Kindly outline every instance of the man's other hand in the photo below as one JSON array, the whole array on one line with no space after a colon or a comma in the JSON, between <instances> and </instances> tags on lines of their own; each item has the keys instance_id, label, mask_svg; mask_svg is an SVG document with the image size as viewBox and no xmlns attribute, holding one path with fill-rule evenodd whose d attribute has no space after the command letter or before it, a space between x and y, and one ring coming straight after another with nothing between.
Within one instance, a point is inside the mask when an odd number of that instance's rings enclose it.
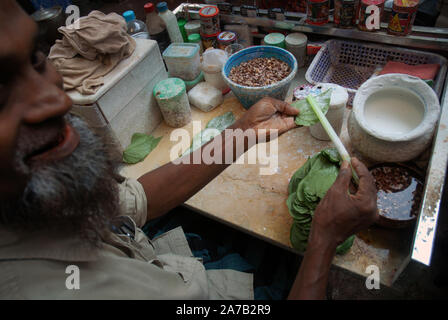
<instances>
[{"instance_id":1,"label":"man's other hand","mask_svg":"<svg viewBox=\"0 0 448 320\"><path fill-rule=\"evenodd\" d=\"M344 161L342 165L337 179L333 185L328 191L316 209L313 220L312 227L312 232L313 236L326 240L338 245L344 241L350 236L368 227L379 219L377 204L377 191L374 183L374 179L366 167L357 158L352 158L352 165L359 177L359 184L357 192L353 195L348 192L352 176L352 172L349 163Z\"/></svg>"},{"instance_id":2,"label":"man's other hand","mask_svg":"<svg viewBox=\"0 0 448 320\"><path fill-rule=\"evenodd\" d=\"M298 115L299 111L287 103L270 97L265 97L252 106L244 115L244 116L237 121L236 125L243 130L252 129L256 130L258 132L259 129L265 129L268 131L272 129L278 130L278 135L279 135L297 126L294 121L294 117Z\"/></svg>"}]
</instances>

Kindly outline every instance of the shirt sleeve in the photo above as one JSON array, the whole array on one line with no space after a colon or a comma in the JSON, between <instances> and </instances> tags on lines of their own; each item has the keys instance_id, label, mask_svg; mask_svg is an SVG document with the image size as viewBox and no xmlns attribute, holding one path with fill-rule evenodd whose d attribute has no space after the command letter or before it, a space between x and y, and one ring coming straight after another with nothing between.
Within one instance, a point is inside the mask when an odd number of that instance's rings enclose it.
<instances>
[{"instance_id":1,"label":"shirt sleeve","mask_svg":"<svg viewBox=\"0 0 448 320\"><path fill-rule=\"evenodd\" d=\"M130 178L126 178L125 181L119 184L119 203L121 215L130 216L135 222L138 227L142 227L146 223L147 217L147 198L143 188L141 184L135 179Z\"/></svg>"}]
</instances>

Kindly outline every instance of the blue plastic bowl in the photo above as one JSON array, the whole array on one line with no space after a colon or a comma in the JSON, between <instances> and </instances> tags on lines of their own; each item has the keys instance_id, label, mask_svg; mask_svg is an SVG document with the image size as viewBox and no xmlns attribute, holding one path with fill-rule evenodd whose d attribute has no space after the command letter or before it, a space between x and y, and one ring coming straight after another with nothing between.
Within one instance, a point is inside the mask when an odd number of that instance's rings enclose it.
<instances>
[{"instance_id":1,"label":"blue plastic bowl","mask_svg":"<svg viewBox=\"0 0 448 320\"><path fill-rule=\"evenodd\" d=\"M246 109L248 109L259 100L266 96L272 97L281 100L285 99L292 80L296 75L298 68L298 64L294 56L290 53L282 48L271 46L253 46L239 51L231 56L223 67L222 74L225 81L235 95ZM239 85L228 78L228 76L232 68L239 65L244 62L257 58L269 58L274 57L287 63L290 67L292 71L286 78L274 84L261 87L252 87Z\"/></svg>"}]
</instances>

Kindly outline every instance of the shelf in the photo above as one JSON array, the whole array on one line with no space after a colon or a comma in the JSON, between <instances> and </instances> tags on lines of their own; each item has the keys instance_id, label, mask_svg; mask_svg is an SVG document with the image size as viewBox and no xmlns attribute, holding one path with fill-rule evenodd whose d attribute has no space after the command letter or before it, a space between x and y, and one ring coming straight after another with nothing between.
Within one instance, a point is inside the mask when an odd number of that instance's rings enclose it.
<instances>
[{"instance_id":1,"label":"shelf","mask_svg":"<svg viewBox=\"0 0 448 320\"><path fill-rule=\"evenodd\" d=\"M414 26L411 34L407 36L398 36L390 35L386 32L387 24L382 23L380 31L372 32L361 31L356 28L347 29L335 28L332 22L322 26L318 26L310 25L305 22L306 15L302 13L288 12L285 13L285 20L281 21L271 19L267 17L267 10L260 9L257 17L246 17L239 14L239 6L233 8L235 14L231 15L221 14L220 18L222 22L228 24L232 23L247 24L253 26L296 32L310 33L315 34L357 40L401 46L411 48L425 49L442 52L448 52L448 28L432 28L428 27ZM175 9L174 13L178 16L183 16L192 19L200 19L198 12L205 4L192 4L184 3Z\"/></svg>"}]
</instances>

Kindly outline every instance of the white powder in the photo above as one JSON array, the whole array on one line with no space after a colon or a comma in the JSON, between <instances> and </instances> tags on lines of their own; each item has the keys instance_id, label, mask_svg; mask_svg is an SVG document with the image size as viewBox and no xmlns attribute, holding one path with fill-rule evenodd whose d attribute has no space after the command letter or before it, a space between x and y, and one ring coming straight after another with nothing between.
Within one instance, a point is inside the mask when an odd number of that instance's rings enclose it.
<instances>
[{"instance_id":1,"label":"white powder","mask_svg":"<svg viewBox=\"0 0 448 320\"><path fill-rule=\"evenodd\" d=\"M388 89L372 94L367 100L365 104L364 115L369 127L374 130L385 134L398 135L406 134L416 128L422 122L424 115L424 105L420 98L409 90L405 89Z\"/></svg>"}]
</instances>

